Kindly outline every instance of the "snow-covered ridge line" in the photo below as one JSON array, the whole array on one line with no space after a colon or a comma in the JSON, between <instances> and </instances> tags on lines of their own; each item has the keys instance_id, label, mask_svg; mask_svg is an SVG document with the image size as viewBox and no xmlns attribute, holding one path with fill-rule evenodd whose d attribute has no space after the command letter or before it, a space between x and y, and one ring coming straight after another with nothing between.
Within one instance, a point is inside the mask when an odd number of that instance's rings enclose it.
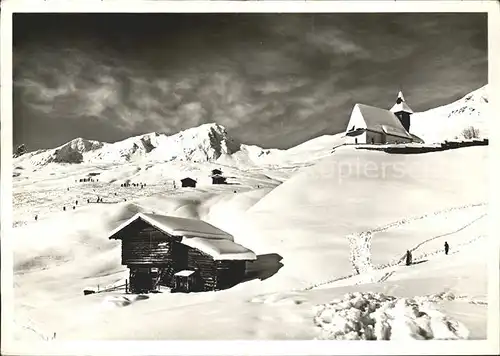
<instances>
[{"instance_id":1,"label":"snow-covered ridge line","mask_svg":"<svg viewBox=\"0 0 500 356\"><path fill-rule=\"evenodd\" d=\"M488 122L492 119L491 114L489 100L489 85L484 86L475 90L456 101L446 105L413 114L411 120L411 132L421 138L427 143L437 143L449 140L467 138L488 138L489 134Z\"/></svg>"},{"instance_id":2,"label":"snow-covered ridge line","mask_svg":"<svg viewBox=\"0 0 500 356\"><path fill-rule=\"evenodd\" d=\"M35 166L42 166L52 163L120 163L144 159L155 161L170 161L174 160L183 161L203 162L217 160L220 156L230 155L240 150L241 145L230 137L224 127L215 123L211 123L188 129L173 135L168 135L155 132L128 138L120 142L109 143L77 138L54 149L42 150L22 155L17 159L22 160L29 159Z\"/></svg>"}]
</instances>

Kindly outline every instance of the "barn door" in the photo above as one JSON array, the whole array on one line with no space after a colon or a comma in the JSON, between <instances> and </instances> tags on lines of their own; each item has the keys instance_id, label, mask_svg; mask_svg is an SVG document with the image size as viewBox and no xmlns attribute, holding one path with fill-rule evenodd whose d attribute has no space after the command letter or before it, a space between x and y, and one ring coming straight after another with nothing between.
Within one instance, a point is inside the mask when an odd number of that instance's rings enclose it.
<instances>
[{"instance_id":1,"label":"barn door","mask_svg":"<svg viewBox=\"0 0 500 356\"><path fill-rule=\"evenodd\" d=\"M135 267L130 269L130 287L132 293L146 293L152 290L153 284L152 277L150 272L150 268L144 267Z\"/></svg>"}]
</instances>

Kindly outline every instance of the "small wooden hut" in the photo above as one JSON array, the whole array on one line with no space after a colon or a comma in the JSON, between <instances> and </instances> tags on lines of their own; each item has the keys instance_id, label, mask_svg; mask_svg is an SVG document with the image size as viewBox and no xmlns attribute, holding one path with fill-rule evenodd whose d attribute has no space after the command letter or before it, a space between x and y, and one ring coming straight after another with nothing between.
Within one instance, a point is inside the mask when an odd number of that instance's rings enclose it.
<instances>
[{"instance_id":1,"label":"small wooden hut","mask_svg":"<svg viewBox=\"0 0 500 356\"><path fill-rule=\"evenodd\" d=\"M213 175L212 178L212 184L226 184L227 182L226 183L227 178L223 176L219 175Z\"/></svg>"},{"instance_id":2,"label":"small wooden hut","mask_svg":"<svg viewBox=\"0 0 500 356\"><path fill-rule=\"evenodd\" d=\"M196 187L196 185L197 181L189 177L185 177L187 178L181 179L181 186L184 187Z\"/></svg>"},{"instance_id":3,"label":"small wooden hut","mask_svg":"<svg viewBox=\"0 0 500 356\"><path fill-rule=\"evenodd\" d=\"M239 283L244 279L246 271L246 262L257 259L254 252L234 242L233 236L201 220L181 218L155 214L138 213L120 225L108 235L108 239L117 239L122 241L122 265L127 265L130 271L130 292L135 293L142 293L154 290L161 286L169 287L172 291L191 292L226 289Z\"/></svg>"}]
</instances>

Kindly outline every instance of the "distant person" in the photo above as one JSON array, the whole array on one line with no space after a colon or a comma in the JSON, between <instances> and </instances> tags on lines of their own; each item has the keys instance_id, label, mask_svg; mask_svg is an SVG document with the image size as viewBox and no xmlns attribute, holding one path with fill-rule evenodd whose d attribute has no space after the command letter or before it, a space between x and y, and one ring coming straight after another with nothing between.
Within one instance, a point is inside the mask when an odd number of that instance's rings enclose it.
<instances>
[{"instance_id":1,"label":"distant person","mask_svg":"<svg viewBox=\"0 0 500 356\"><path fill-rule=\"evenodd\" d=\"M76 200L75 203L75 205L78 205L78 200Z\"/></svg>"},{"instance_id":2,"label":"distant person","mask_svg":"<svg viewBox=\"0 0 500 356\"><path fill-rule=\"evenodd\" d=\"M64 205L63 207L63 211L66 211L66 207Z\"/></svg>"},{"instance_id":3,"label":"distant person","mask_svg":"<svg viewBox=\"0 0 500 356\"><path fill-rule=\"evenodd\" d=\"M87 203L90 203L90 199L87 199Z\"/></svg>"},{"instance_id":4,"label":"distant person","mask_svg":"<svg viewBox=\"0 0 500 356\"><path fill-rule=\"evenodd\" d=\"M408 250L407 249L406 256L406 264L407 266L411 265L412 261L412 255L410 251Z\"/></svg>"},{"instance_id":5,"label":"distant person","mask_svg":"<svg viewBox=\"0 0 500 356\"><path fill-rule=\"evenodd\" d=\"M38 215L35 215L35 221L39 220L38 219Z\"/></svg>"},{"instance_id":6,"label":"distant person","mask_svg":"<svg viewBox=\"0 0 500 356\"><path fill-rule=\"evenodd\" d=\"M446 255L448 255L449 249L449 245L445 240L444 246L444 250Z\"/></svg>"},{"instance_id":7,"label":"distant person","mask_svg":"<svg viewBox=\"0 0 500 356\"><path fill-rule=\"evenodd\" d=\"M75 210L75 208L77 207L73 206L73 210Z\"/></svg>"}]
</instances>

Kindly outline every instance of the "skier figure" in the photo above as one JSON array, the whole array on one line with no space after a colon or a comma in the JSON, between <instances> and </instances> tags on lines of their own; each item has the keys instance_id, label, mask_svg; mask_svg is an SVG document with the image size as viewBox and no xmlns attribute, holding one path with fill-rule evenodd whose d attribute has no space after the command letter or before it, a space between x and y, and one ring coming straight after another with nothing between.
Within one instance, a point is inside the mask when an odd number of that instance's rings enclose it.
<instances>
[{"instance_id":1,"label":"skier figure","mask_svg":"<svg viewBox=\"0 0 500 356\"><path fill-rule=\"evenodd\" d=\"M449 243L448 245L447 241L445 241L444 246L445 254L448 255L449 249Z\"/></svg>"},{"instance_id":2,"label":"skier figure","mask_svg":"<svg viewBox=\"0 0 500 356\"><path fill-rule=\"evenodd\" d=\"M410 251L408 250L407 249L406 256L406 264L407 266L411 265L412 261L412 255Z\"/></svg>"},{"instance_id":3,"label":"skier figure","mask_svg":"<svg viewBox=\"0 0 500 356\"><path fill-rule=\"evenodd\" d=\"M38 219L38 215L35 215L35 221L39 220Z\"/></svg>"}]
</instances>

